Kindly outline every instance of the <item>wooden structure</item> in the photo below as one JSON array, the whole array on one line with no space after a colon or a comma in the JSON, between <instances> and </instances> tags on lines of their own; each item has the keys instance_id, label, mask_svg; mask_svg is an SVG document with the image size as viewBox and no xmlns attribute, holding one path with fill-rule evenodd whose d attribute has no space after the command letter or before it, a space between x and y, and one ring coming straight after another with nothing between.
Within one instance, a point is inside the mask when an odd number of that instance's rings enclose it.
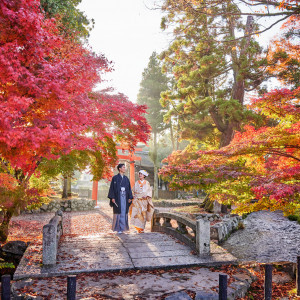
<instances>
[{"instance_id":1,"label":"wooden structure","mask_svg":"<svg viewBox=\"0 0 300 300\"><path fill-rule=\"evenodd\" d=\"M129 176L131 187L133 187L135 183L135 162L141 160L141 157L136 156L135 153L137 151L142 151L142 149L140 148L136 148L133 150L125 149L119 146L117 146L117 155L119 159L125 160L129 162L130 166L129 172ZM98 194L98 181L93 181L92 197L93 198L91 199L96 201L96 209L98 206L97 202ZM122 150L122 154L119 154L119 150ZM123 153L128 150L128 154Z\"/></svg>"},{"instance_id":2,"label":"wooden structure","mask_svg":"<svg viewBox=\"0 0 300 300\"><path fill-rule=\"evenodd\" d=\"M141 160L141 157L136 156L135 153L137 151L142 151L142 149L140 148L135 148L134 151L120 148L122 147L117 147L117 149L119 149L123 151L128 151L128 154L119 154L117 153L118 158L120 159L129 161L130 167L129 177L130 181L131 187L133 187L135 183L135 162Z\"/></svg>"}]
</instances>

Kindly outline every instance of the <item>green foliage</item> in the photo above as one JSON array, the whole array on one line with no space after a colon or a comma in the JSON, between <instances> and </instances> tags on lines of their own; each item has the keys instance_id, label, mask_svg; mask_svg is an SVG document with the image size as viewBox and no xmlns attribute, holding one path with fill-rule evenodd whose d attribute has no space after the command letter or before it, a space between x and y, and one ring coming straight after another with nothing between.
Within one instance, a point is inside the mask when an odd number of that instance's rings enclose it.
<instances>
[{"instance_id":1,"label":"green foliage","mask_svg":"<svg viewBox=\"0 0 300 300\"><path fill-rule=\"evenodd\" d=\"M169 80L167 76L162 73L160 61L159 61L155 52L153 52L149 60L148 66L144 69L142 80L140 84L140 88L139 93L137 97L137 104L145 104L148 106L146 118L152 128L153 133L159 133L166 129L166 125L163 120L163 116L165 112L162 107L159 101L161 92L167 89Z\"/></svg>"},{"instance_id":2,"label":"green foliage","mask_svg":"<svg viewBox=\"0 0 300 300\"><path fill-rule=\"evenodd\" d=\"M290 215L286 217L291 221L297 221L300 225L300 215Z\"/></svg>"},{"instance_id":3,"label":"green foliage","mask_svg":"<svg viewBox=\"0 0 300 300\"><path fill-rule=\"evenodd\" d=\"M290 221L297 221L298 220L298 216L296 215L289 215L288 218Z\"/></svg>"},{"instance_id":4,"label":"green foliage","mask_svg":"<svg viewBox=\"0 0 300 300\"><path fill-rule=\"evenodd\" d=\"M61 20L62 25L60 26L60 30L66 35L74 36L80 37L87 38L94 25L94 20L89 20L85 14L76 7L83 1L81 0L41 0L41 6L44 11L45 15L49 18L55 17Z\"/></svg>"},{"instance_id":5,"label":"green foliage","mask_svg":"<svg viewBox=\"0 0 300 300\"><path fill-rule=\"evenodd\" d=\"M42 174L38 172L35 172L37 173L32 175L29 181L29 188L36 190L38 195L37 196L37 201L30 204L25 208L30 209L36 209L42 206L42 204L51 202L49 196L53 193L50 181L54 179L50 177L45 174Z\"/></svg>"},{"instance_id":6,"label":"green foliage","mask_svg":"<svg viewBox=\"0 0 300 300\"><path fill-rule=\"evenodd\" d=\"M12 263L8 262L6 262L2 259L0 259L0 269L4 269L9 268L14 269L15 267L16 266Z\"/></svg>"},{"instance_id":7,"label":"green foliage","mask_svg":"<svg viewBox=\"0 0 300 300\"><path fill-rule=\"evenodd\" d=\"M48 160L44 158L37 169L45 176L49 178L54 178L61 174L64 176L72 176L75 170L80 170L85 169L91 160L90 151L81 151L75 150L65 155L61 155L58 159Z\"/></svg>"},{"instance_id":8,"label":"green foliage","mask_svg":"<svg viewBox=\"0 0 300 300\"><path fill-rule=\"evenodd\" d=\"M148 106L146 118L148 122L152 129L152 141L150 157L154 164L154 199L158 199L158 181L157 168L159 165L157 157L158 155L158 135L165 130L168 126L164 121L163 117L164 111L160 103L160 96L161 92L167 89L169 80L167 76L162 73L160 61L159 61L155 52L153 52L149 60L148 66L144 70L139 92L137 99L137 104L143 104Z\"/></svg>"},{"instance_id":9,"label":"green foliage","mask_svg":"<svg viewBox=\"0 0 300 300\"><path fill-rule=\"evenodd\" d=\"M30 187L33 188L37 189L40 193L42 193L46 192L51 189L50 182L51 178L48 176L43 175L41 174L38 176L34 174L35 175L32 175L29 182L30 182Z\"/></svg>"}]
</instances>

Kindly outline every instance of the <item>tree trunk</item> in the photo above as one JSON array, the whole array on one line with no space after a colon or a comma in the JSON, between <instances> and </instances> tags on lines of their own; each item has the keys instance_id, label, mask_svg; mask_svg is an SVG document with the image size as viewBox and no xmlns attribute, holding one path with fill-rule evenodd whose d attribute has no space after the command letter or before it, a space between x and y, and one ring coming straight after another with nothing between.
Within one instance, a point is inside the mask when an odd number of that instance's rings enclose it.
<instances>
[{"instance_id":1,"label":"tree trunk","mask_svg":"<svg viewBox=\"0 0 300 300\"><path fill-rule=\"evenodd\" d=\"M3 220L0 226L0 240L1 242L5 242L7 240L8 234L9 223L13 215L13 210L8 210L4 212Z\"/></svg>"},{"instance_id":2,"label":"tree trunk","mask_svg":"<svg viewBox=\"0 0 300 300\"><path fill-rule=\"evenodd\" d=\"M68 179L66 175L63 180L63 188L62 199L66 199L68 196L67 190L68 184Z\"/></svg>"},{"instance_id":3,"label":"tree trunk","mask_svg":"<svg viewBox=\"0 0 300 300\"><path fill-rule=\"evenodd\" d=\"M247 19L245 31L245 35L244 42L242 49L240 50L240 54L238 60L237 58L233 59L234 81L234 83L232 91L232 98L239 101L243 106L244 101L245 87L245 79L243 75L241 73L241 65L245 64L245 60L247 60L247 58L245 57L249 47L251 39L251 35L253 32L253 24L254 20L252 16L248 16ZM235 26L230 23L230 27L233 33L234 30L233 27ZM232 34L232 38L235 38L234 34ZM234 50L235 54L235 56L237 56L235 51L237 50Z\"/></svg>"},{"instance_id":4,"label":"tree trunk","mask_svg":"<svg viewBox=\"0 0 300 300\"><path fill-rule=\"evenodd\" d=\"M221 132L221 136L219 148L225 147L225 146L229 145L233 137L234 133L233 125L231 124L229 124L225 129L225 130Z\"/></svg>"},{"instance_id":5,"label":"tree trunk","mask_svg":"<svg viewBox=\"0 0 300 300\"><path fill-rule=\"evenodd\" d=\"M158 198L158 170L157 166L154 166L154 192L153 197L156 201Z\"/></svg>"},{"instance_id":6,"label":"tree trunk","mask_svg":"<svg viewBox=\"0 0 300 300\"><path fill-rule=\"evenodd\" d=\"M71 176L68 176L67 179L67 196L70 197L72 196L71 183Z\"/></svg>"},{"instance_id":7,"label":"tree trunk","mask_svg":"<svg viewBox=\"0 0 300 300\"><path fill-rule=\"evenodd\" d=\"M228 123L223 122L222 118L219 115L215 107L211 107L209 111L212 118L217 128L221 133L221 136L219 148L229 145L233 137L234 131L234 122Z\"/></svg>"},{"instance_id":8,"label":"tree trunk","mask_svg":"<svg viewBox=\"0 0 300 300\"><path fill-rule=\"evenodd\" d=\"M177 125L176 140L176 150L179 150L179 137L180 127L178 117L177 119Z\"/></svg>"},{"instance_id":9,"label":"tree trunk","mask_svg":"<svg viewBox=\"0 0 300 300\"><path fill-rule=\"evenodd\" d=\"M170 133L172 145L172 151L176 150L175 149L175 140L173 128L172 122L172 118L170 121Z\"/></svg>"},{"instance_id":10,"label":"tree trunk","mask_svg":"<svg viewBox=\"0 0 300 300\"><path fill-rule=\"evenodd\" d=\"M154 199L158 199L158 179L157 156L157 134L158 133L154 132L153 143L154 141L153 154L154 172L154 193L153 197Z\"/></svg>"},{"instance_id":11,"label":"tree trunk","mask_svg":"<svg viewBox=\"0 0 300 300\"><path fill-rule=\"evenodd\" d=\"M238 100L240 104L244 104L245 84L245 79L241 72L241 66L244 62L246 52L249 46L250 40L250 35L253 31L253 17L248 15L245 31L245 36L243 47L240 52L239 58L235 49L231 53L232 57L234 78L234 83L232 89L232 99ZM215 107L210 108L210 113L218 130L221 132L221 136L219 148L229 145L232 139L234 134L234 130L238 130L240 126L239 121L232 121L229 123L224 122L218 113ZM231 21L231 17L229 15L228 19L229 29L233 40L235 39L234 30L234 25Z\"/></svg>"}]
</instances>

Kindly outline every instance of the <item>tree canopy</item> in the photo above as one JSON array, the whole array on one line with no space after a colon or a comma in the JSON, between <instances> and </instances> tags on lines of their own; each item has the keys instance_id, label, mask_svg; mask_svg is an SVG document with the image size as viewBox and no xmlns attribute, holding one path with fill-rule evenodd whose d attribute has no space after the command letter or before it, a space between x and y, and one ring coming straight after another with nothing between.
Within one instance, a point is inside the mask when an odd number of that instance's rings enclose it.
<instances>
[{"instance_id":1,"label":"tree canopy","mask_svg":"<svg viewBox=\"0 0 300 300\"><path fill-rule=\"evenodd\" d=\"M42 10L44 14L47 18L55 18L60 21L59 28L61 32L67 36L74 36L78 38L87 38L94 25L94 19L89 20L85 14L76 7L83 1L81 0L40 0L40 5Z\"/></svg>"},{"instance_id":2,"label":"tree canopy","mask_svg":"<svg viewBox=\"0 0 300 300\"><path fill-rule=\"evenodd\" d=\"M206 190L212 198L224 203L231 203L237 205L236 212L250 212L254 210L269 209L275 210L280 209L284 210L287 214L299 211L300 205L299 193L300 189L300 113L299 106L300 92L298 79L299 69L299 45L295 44L290 40L286 40L278 49L278 41L274 41L275 51L271 52L269 58L271 62L268 72L277 77L291 88L276 89L266 93L261 97L252 99L249 109L260 115L265 121L263 126L246 125L242 130L236 132L230 144L217 150L210 150L194 152L185 150L181 152L173 153L167 160L168 166L164 167L161 173L163 178L171 181L171 186L176 189L189 189L194 188ZM295 19L291 18L283 27L294 26ZM278 51L286 55L278 57ZM273 66L280 63L280 69Z\"/></svg>"},{"instance_id":3,"label":"tree canopy","mask_svg":"<svg viewBox=\"0 0 300 300\"><path fill-rule=\"evenodd\" d=\"M33 195L32 199L38 197L37 191L29 187L29 180L44 160L55 160L74 151L90 151L101 168L94 169L96 178L109 176L116 160L115 143L133 147L139 142L147 142L150 128L144 116L147 107L131 103L125 95L110 90L94 91L94 87L101 82L104 74L112 70L111 63L101 54L97 55L77 40L68 38L59 28L60 24L55 18L46 18L38 0L24 0L16 1L2 0L0 4L0 22L3 26L0 33L0 166L1 188L9 193L13 187L22 190L23 197L12 197L10 201L0 202L0 208L7 213L8 219L17 207L23 207L27 203L25 195ZM71 5L76 5L77 1L65 1ZM10 177L11 183L5 187ZM6 236L0 232L1 238Z\"/></svg>"}]
</instances>

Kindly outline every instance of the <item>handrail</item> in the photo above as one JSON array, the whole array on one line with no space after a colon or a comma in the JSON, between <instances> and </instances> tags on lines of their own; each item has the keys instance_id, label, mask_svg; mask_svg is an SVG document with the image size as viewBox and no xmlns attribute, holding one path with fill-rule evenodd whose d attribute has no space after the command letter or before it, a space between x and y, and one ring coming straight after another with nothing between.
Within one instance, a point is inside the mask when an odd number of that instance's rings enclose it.
<instances>
[{"instance_id":1,"label":"handrail","mask_svg":"<svg viewBox=\"0 0 300 300\"><path fill-rule=\"evenodd\" d=\"M210 221L203 219L199 219L195 221L176 213L170 212L161 212L155 208L151 223L151 231L162 232L166 233L176 238L198 252L201 256L210 254ZM176 220L178 225L177 228L172 227L171 220ZM163 219L163 224L161 224L161 219ZM187 230L188 226L191 230Z\"/></svg>"},{"instance_id":2,"label":"handrail","mask_svg":"<svg viewBox=\"0 0 300 300\"><path fill-rule=\"evenodd\" d=\"M189 227L194 231L196 231L196 221L190 219L181 215L176 213L164 212L158 212L160 211L156 212L156 217L165 218L167 218L175 220Z\"/></svg>"}]
</instances>

